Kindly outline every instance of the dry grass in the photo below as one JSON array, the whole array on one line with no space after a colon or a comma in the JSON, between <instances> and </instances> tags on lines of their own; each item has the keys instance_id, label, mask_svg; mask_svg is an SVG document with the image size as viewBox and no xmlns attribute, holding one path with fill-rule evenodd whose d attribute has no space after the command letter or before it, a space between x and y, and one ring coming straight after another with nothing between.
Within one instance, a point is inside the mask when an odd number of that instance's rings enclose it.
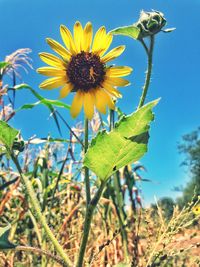
<instances>
[{"instance_id":1,"label":"dry grass","mask_svg":"<svg viewBox=\"0 0 200 267\"><path fill-rule=\"evenodd\" d=\"M180 211L175 206L173 215L170 221L166 221L162 214L162 210L158 207L157 214L152 215L152 210L148 209L138 210L135 223L129 223L134 221L132 212L128 212L128 224L125 228L128 234L129 265L136 260L132 257L135 253L135 247L137 242L138 257L136 265L131 265L140 267L155 266L198 266L198 256L200 251L199 226L192 213L192 208L190 204L189 206ZM85 209L84 191L81 187L80 183L76 184L74 183L65 183L62 189L55 196L53 207L49 210L49 204L47 204L44 211L47 217L51 214L49 223L72 260L75 261L75 255L77 254L82 234ZM86 255L86 266L114 266L125 260L123 250L123 246L121 233L115 207L111 200L102 198L96 211L93 222ZM22 186L18 179L15 184L11 185L1 196L0 214L1 214L0 220L1 226L7 222L12 222L12 230L10 236L10 240L21 245L37 247L53 253L53 248L47 240L42 228L35 220ZM17 251L1 252L0 266L41 266L58 266L51 260L47 262L45 257L40 256ZM105 206L109 207L109 211L105 219L104 216ZM50 203L52 197L48 197L47 203ZM35 186L35 190L38 191L40 187Z\"/></svg>"}]
</instances>

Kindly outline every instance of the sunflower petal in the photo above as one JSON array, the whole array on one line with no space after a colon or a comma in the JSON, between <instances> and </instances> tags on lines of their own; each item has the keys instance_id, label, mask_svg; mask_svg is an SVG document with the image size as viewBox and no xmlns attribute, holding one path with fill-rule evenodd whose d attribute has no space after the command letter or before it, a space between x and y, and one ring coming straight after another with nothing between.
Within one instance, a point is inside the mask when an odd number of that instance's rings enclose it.
<instances>
[{"instance_id":1,"label":"sunflower petal","mask_svg":"<svg viewBox=\"0 0 200 267\"><path fill-rule=\"evenodd\" d=\"M108 104L107 102L109 109L114 110L115 110L115 105L111 97L108 97Z\"/></svg>"},{"instance_id":2,"label":"sunflower petal","mask_svg":"<svg viewBox=\"0 0 200 267\"><path fill-rule=\"evenodd\" d=\"M119 86L124 87L130 85L130 82L127 80L122 78L116 77L112 77L104 76L106 77L105 80L106 82L113 86Z\"/></svg>"},{"instance_id":3,"label":"sunflower petal","mask_svg":"<svg viewBox=\"0 0 200 267\"><path fill-rule=\"evenodd\" d=\"M71 53L68 51L67 51L65 47L60 44L56 41L50 38L46 38L46 40L50 47L64 59L68 61L69 61L71 57Z\"/></svg>"},{"instance_id":4,"label":"sunflower petal","mask_svg":"<svg viewBox=\"0 0 200 267\"><path fill-rule=\"evenodd\" d=\"M106 35L106 30L104 26L103 26L99 28L95 35L92 48L92 52L95 53L99 53L101 52L103 47L102 47L104 39L105 39Z\"/></svg>"},{"instance_id":5,"label":"sunflower petal","mask_svg":"<svg viewBox=\"0 0 200 267\"><path fill-rule=\"evenodd\" d=\"M122 54L125 49L125 46L119 46L113 49L107 54L103 57L102 56L101 61L105 63L114 59Z\"/></svg>"},{"instance_id":6,"label":"sunflower petal","mask_svg":"<svg viewBox=\"0 0 200 267\"><path fill-rule=\"evenodd\" d=\"M63 87L62 88L60 91L60 98L64 98L70 93L73 88L73 85L70 83L68 83Z\"/></svg>"},{"instance_id":7,"label":"sunflower petal","mask_svg":"<svg viewBox=\"0 0 200 267\"><path fill-rule=\"evenodd\" d=\"M44 53L39 53L39 55L42 61L51 66L60 68L61 69L66 69L66 63L61 59L49 53L48 53L42 52Z\"/></svg>"},{"instance_id":8,"label":"sunflower petal","mask_svg":"<svg viewBox=\"0 0 200 267\"><path fill-rule=\"evenodd\" d=\"M81 43L83 36L83 29L81 24L78 20L74 25L74 40L76 47L78 53L81 52Z\"/></svg>"},{"instance_id":9,"label":"sunflower petal","mask_svg":"<svg viewBox=\"0 0 200 267\"><path fill-rule=\"evenodd\" d=\"M94 95L95 93L95 105L99 112L104 113L102 114L106 114L107 98L105 95L105 92L101 89L96 89Z\"/></svg>"},{"instance_id":10,"label":"sunflower petal","mask_svg":"<svg viewBox=\"0 0 200 267\"><path fill-rule=\"evenodd\" d=\"M47 76L66 76L66 71L64 70L59 69L51 67L40 67L42 68L38 68L37 71L40 74Z\"/></svg>"},{"instance_id":11,"label":"sunflower petal","mask_svg":"<svg viewBox=\"0 0 200 267\"><path fill-rule=\"evenodd\" d=\"M84 110L86 117L90 120L92 119L94 112L94 103L95 101L94 97L93 92L86 92L88 93L84 93Z\"/></svg>"},{"instance_id":12,"label":"sunflower petal","mask_svg":"<svg viewBox=\"0 0 200 267\"><path fill-rule=\"evenodd\" d=\"M81 47L83 51L87 52L91 51L90 50L92 39L93 33L92 24L89 22L85 25L83 33L83 37Z\"/></svg>"},{"instance_id":13,"label":"sunflower petal","mask_svg":"<svg viewBox=\"0 0 200 267\"><path fill-rule=\"evenodd\" d=\"M73 100L72 103L70 111L70 113L73 118L77 117L81 110L83 105L83 95L79 89L75 95Z\"/></svg>"},{"instance_id":14,"label":"sunflower petal","mask_svg":"<svg viewBox=\"0 0 200 267\"><path fill-rule=\"evenodd\" d=\"M71 33L67 27L63 25L61 25L60 28L61 37L62 37L64 43L69 50L73 55L77 54L77 50L72 36Z\"/></svg>"},{"instance_id":15,"label":"sunflower petal","mask_svg":"<svg viewBox=\"0 0 200 267\"><path fill-rule=\"evenodd\" d=\"M111 85L105 81L104 82L102 85L105 90L112 95L118 98L121 98L122 96L120 92Z\"/></svg>"},{"instance_id":16,"label":"sunflower petal","mask_svg":"<svg viewBox=\"0 0 200 267\"><path fill-rule=\"evenodd\" d=\"M96 90L95 94L96 98L96 103L95 101L96 106L99 111L105 114L106 112L106 107L107 105L110 109L114 110L115 109L115 105L110 94L106 92L103 88L99 88L99 90ZM101 109L104 111L104 112L101 111Z\"/></svg>"},{"instance_id":17,"label":"sunflower petal","mask_svg":"<svg viewBox=\"0 0 200 267\"><path fill-rule=\"evenodd\" d=\"M107 104L109 108L110 109L114 110L115 109L115 105L112 99L112 97L105 92L103 93L105 93L105 97Z\"/></svg>"},{"instance_id":18,"label":"sunflower petal","mask_svg":"<svg viewBox=\"0 0 200 267\"><path fill-rule=\"evenodd\" d=\"M110 67L106 69L106 75L110 77L121 77L129 75L132 71L132 68L131 68L127 66L116 66L114 67Z\"/></svg>"},{"instance_id":19,"label":"sunflower petal","mask_svg":"<svg viewBox=\"0 0 200 267\"><path fill-rule=\"evenodd\" d=\"M46 89L50 90L56 88L57 88L64 85L66 82L66 77L52 77L54 78L50 78L42 82L39 87L42 89Z\"/></svg>"},{"instance_id":20,"label":"sunflower petal","mask_svg":"<svg viewBox=\"0 0 200 267\"><path fill-rule=\"evenodd\" d=\"M102 57L109 48L112 42L113 38L114 37L110 34L107 34L104 39L103 41L102 39L102 47L98 54L99 54L100 57Z\"/></svg>"}]
</instances>

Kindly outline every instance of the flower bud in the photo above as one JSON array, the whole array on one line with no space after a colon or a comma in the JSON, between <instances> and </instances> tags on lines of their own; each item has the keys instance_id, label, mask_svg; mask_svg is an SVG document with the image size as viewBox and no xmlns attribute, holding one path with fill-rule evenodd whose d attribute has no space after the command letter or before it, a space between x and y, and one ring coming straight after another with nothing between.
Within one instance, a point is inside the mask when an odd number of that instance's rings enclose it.
<instances>
[{"instance_id":1,"label":"flower bud","mask_svg":"<svg viewBox=\"0 0 200 267\"><path fill-rule=\"evenodd\" d=\"M141 11L140 17L136 25L140 30L140 33L138 39L142 39L146 37L154 35L161 31L163 27L164 27L166 23L166 19L164 18L164 14L160 12L152 10L154 11L150 12Z\"/></svg>"}]
</instances>

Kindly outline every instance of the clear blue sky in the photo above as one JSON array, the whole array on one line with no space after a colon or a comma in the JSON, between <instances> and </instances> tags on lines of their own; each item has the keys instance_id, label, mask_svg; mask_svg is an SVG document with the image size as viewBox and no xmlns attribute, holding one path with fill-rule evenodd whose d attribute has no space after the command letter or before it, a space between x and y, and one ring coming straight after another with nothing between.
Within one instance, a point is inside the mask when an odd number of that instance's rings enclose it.
<instances>
[{"instance_id":1,"label":"clear blue sky","mask_svg":"<svg viewBox=\"0 0 200 267\"><path fill-rule=\"evenodd\" d=\"M42 51L50 51L45 41L45 37L51 37L59 41L59 24L66 24L71 30L75 21L80 20L83 24L90 20L96 29L104 25L110 30L119 26L128 25L137 20L141 9L148 10L155 9L163 12L168 22L168 27L177 27L176 31L170 34L158 34L156 40L152 81L148 96L148 101L163 97L155 111L156 118L151 129L151 136L148 153L141 161L146 167L148 171L145 175L146 178L152 179L155 183L141 183L146 203L153 200L154 196L176 196L171 190L173 186L184 185L189 178L184 169L179 166L182 159L177 150L177 143L181 140L181 136L197 128L200 124L200 90L199 86L200 82L199 66L200 58L200 25L199 21L200 7L200 0L189 0L159 0L155 1L151 0L78 0L74 1L64 0L36 0L32 1L22 0L0 0L0 8L1 12L0 21L1 28L0 45L0 60L3 60L4 56L19 48L30 47L33 51L32 55L34 68L41 67L43 63L39 60L38 53ZM137 42L125 37L115 36L113 46L125 44L127 48L125 53L114 63L133 67L134 71L130 78L132 85L126 88L122 88L123 98L119 103L124 112L129 113L135 109L138 103L144 78L146 63L145 54L141 45ZM19 113L12 122L15 127L21 130L25 139L35 134L42 138L50 132L54 137L59 135L52 120L47 120L49 114L44 107L38 107L33 110ZM28 75L23 75L24 81L29 84L47 98L55 99L58 95L57 91L45 92L38 89L38 84L44 79L34 71L30 71ZM36 101L28 92L20 92L17 96L17 105ZM65 116L69 123L73 123L66 111ZM64 101L70 104L71 97Z\"/></svg>"}]
</instances>

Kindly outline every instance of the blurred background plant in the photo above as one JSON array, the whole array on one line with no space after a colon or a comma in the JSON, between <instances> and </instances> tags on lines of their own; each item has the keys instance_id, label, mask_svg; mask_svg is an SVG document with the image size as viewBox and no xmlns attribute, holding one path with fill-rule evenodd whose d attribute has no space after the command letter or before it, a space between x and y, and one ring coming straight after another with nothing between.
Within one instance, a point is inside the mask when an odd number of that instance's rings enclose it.
<instances>
[{"instance_id":1,"label":"blurred background plant","mask_svg":"<svg viewBox=\"0 0 200 267\"><path fill-rule=\"evenodd\" d=\"M20 69L23 69L27 74L28 72L28 67L32 69L33 68L31 62L32 61L29 55L31 53L31 49L27 48L22 48L24 49L19 49L10 54L5 57L4 61L0 62L0 104L2 108L0 116L1 120L3 120L8 121L13 115L12 109L14 109L15 99L15 90L12 90L15 86L17 82L17 79L22 80L22 78L20 74ZM8 76L9 76L11 80L11 84L4 84L3 82L7 77ZM7 96L7 100L4 104L4 100L3 96ZM13 94L11 97L8 93L9 89ZM5 103L9 103L6 106L5 105L4 107Z\"/></svg>"}]
</instances>

